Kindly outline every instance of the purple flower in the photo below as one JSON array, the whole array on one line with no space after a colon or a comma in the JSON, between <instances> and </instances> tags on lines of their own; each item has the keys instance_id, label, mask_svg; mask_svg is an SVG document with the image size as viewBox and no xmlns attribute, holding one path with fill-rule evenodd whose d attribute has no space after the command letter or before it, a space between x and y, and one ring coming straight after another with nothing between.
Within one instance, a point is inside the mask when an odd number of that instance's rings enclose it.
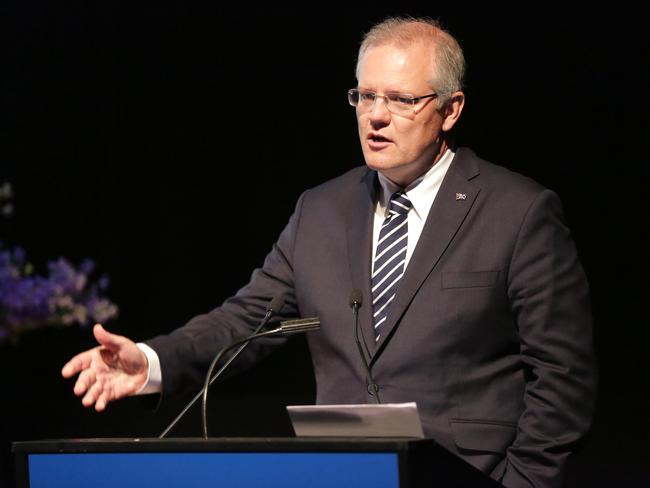
<instances>
[{"instance_id":1,"label":"purple flower","mask_svg":"<svg viewBox=\"0 0 650 488\"><path fill-rule=\"evenodd\" d=\"M79 293L87 284L87 278L83 273L78 273L72 265L62 257L57 260L48 263L49 273L49 279L58 295Z\"/></svg>"},{"instance_id":2,"label":"purple flower","mask_svg":"<svg viewBox=\"0 0 650 488\"><path fill-rule=\"evenodd\" d=\"M52 325L60 325L67 326L77 324L84 326L90 324L91 320L97 322L105 322L118 316L118 307L106 298L100 296L100 292L104 292L108 285L108 278L104 275L96 282L90 282L89 277L95 267L95 263L89 259L82 260L78 270L68 261L63 258L48 262L48 277L32 276L32 265L27 262L25 250L17 248L12 251L3 250L0 242L0 342L27 329Z\"/></svg>"},{"instance_id":3,"label":"purple flower","mask_svg":"<svg viewBox=\"0 0 650 488\"><path fill-rule=\"evenodd\" d=\"M0 299L0 309L2 309L5 320L10 329L29 328L38 323L47 322L50 315L50 298L52 294L52 289L50 283L45 279L41 277L27 277L29 278L14 279L11 287L4 288L2 296Z\"/></svg>"},{"instance_id":4,"label":"purple flower","mask_svg":"<svg viewBox=\"0 0 650 488\"><path fill-rule=\"evenodd\" d=\"M94 323L101 322L99 323L104 323L111 319L116 318L118 314L118 307L105 298L95 298L87 302L87 310Z\"/></svg>"}]
</instances>

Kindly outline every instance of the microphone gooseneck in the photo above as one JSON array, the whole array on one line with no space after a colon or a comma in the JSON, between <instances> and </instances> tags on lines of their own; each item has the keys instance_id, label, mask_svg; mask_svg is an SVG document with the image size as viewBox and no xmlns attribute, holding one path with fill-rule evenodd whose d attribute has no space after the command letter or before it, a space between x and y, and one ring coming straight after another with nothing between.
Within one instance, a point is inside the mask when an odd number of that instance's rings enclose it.
<instances>
[{"instance_id":1,"label":"microphone gooseneck","mask_svg":"<svg viewBox=\"0 0 650 488\"><path fill-rule=\"evenodd\" d=\"M363 297L362 292L358 289L353 289L350 294L349 300L349 304L352 309L355 319L355 340L366 374L367 387L369 391L374 398L377 404L381 404L381 401L379 393L379 387L373 379L366 355L363 350L362 343L360 336L359 316L358 312L362 305L363 301ZM362 341L365 347L365 340Z\"/></svg>"},{"instance_id":2,"label":"microphone gooseneck","mask_svg":"<svg viewBox=\"0 0 650 488\"><path fill-rule=\"evenodd\" d=\"M264 317L256 329L253 335L258 334L261 330L268 322L272 316L280 311L284 305L284 299L280 297L273 297L266 308L266 312ZM200 390L184 408L180 413L158 437L160 439L164 438L196 402L201 396L204 390ZM241 347L236 351L220 369L210 381L210 384L224 372L235 358L243 351L250 341L241 342Z\"/></svg>"},{"instance_id":3,"label":"microphone gooseneck","mask_svg":"<svg viewBox=\"0 0 650 488\"><path fill-rule=\"evenodd\" d=\"M218 378L223 368L211 378L212 371L221 358L228 350L241 344L245 345L249 344L252 340L264 337L281 336L286 336L320 329L320 321L317 316L309 318L299 319L284 321L280 322L280 327L263 332L258 332L244 338L238 340L225 347L216 355L211 364L206 375L204 386L200 393L202 396L202 420L203 438L208 439L207 412L207 405L209 386ZM267 323L263 319L263 324Z\"/></svg>"}]
</instances>

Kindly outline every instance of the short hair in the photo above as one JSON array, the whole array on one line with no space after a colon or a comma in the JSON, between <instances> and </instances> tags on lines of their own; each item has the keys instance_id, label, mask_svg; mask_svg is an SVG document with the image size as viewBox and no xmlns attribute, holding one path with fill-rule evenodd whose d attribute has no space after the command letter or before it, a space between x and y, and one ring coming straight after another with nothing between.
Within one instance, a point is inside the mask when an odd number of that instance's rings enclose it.
<instances>
[{"instance_id":1,"label":"short hair","mask_svg":"<svg viewBox=\"0 0 650 488\"><path fill-rule=\"evenodd\" d=\"M356 68L356 75L358 80L360 62L363 56L370 47L389 44L405 47L415 42L428 43L432 45L435 55L435 66L430 81L432 88L436 91L441 106L448 102L452 93L463 90L466 65L462 49L456 39L444 29L440 25L438 21L425 17L416 18L410 17L390 17L372 27L364 36L359 51Z\"/></svg>"}]
</instances>

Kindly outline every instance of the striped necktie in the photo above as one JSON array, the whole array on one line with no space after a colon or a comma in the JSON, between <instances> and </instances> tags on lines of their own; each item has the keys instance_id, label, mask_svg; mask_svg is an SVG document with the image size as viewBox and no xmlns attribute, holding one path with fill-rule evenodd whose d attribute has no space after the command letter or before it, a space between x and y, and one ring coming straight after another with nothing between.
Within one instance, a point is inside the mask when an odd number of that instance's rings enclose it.
<instances>
[{"instance_id":1,"label":"striped necktie","mask_svg":"<svg viewBox=\"0 0 650 488\"><path fill-rule=\"evenodd\" d=\"M411 201L403 191L398 191L392 195L389 206L389 215L384 221L381 228L374 258L372 280L371 279L375 337L378 342L381 336L381 327L387 318L388 310L397 290L400 280L404 273L407 249L408 235L408 213L412 206Z\"/></svg>"}]
</instances>

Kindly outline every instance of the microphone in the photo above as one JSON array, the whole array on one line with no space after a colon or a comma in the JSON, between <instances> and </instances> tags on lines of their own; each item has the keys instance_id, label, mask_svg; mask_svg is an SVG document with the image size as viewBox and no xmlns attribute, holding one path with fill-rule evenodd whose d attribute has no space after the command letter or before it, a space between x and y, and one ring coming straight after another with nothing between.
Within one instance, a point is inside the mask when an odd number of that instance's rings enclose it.
<instances>
[{"instance_id":1,"label":"microphone","mask_svg":"<svg viewBox=\"0 0 650 488\"><path fill-rule=\"evenodd\" d=\"M355 319L355 338L358 350L367 375L367 386L369 391L374 398L377 404L381 404L381 400L379 394L379 388L373 379L367 359L361 344L363 339L363 344L369 357L369 354L362 331L361 332L361 340L359 336L360 334L359 317L358 312L362 305L363 297L362 292L358 289L353 289L350 294L349 299L349 304L353 311Z\"/></svg>"},{"instance_id":2,"label":"microphone","mask_svg":"<svg viewBox=\"0 0 650 488\"><path fill-rule=\"evenodd\" d=\"M357 289L353 289L350 294L349 301L350 306L353 308L353 313L358 314L358 309L362 307L363 296L361 290Z\"/></svg>"},{"instance_id":3,"label":"microphone","mask_svg":"<svg viewBox=\"0 0 650 488\"><path fill-rule=\"evenodd\" d=\"M289 335L317 330L320 328L320 320L316 317L310 317L312 318L295 319L293 320L281 321L279 327L268 332L269 336L272 333L277 333L280 335Z\"/></svg>"},{"instance_id":4,"label":"microphone","mask_svg":"<svg viewBox=\"0 0 650 488\"><path fill-rule=\"evenodd\" d=\"M284 305L284 299L280 297L273 297L267 306L265 315L253 334L258 334L261 330L268 322L272 316L278 313ZM158 437L160 439L165 438L169 432L196 402L202 393L202 389L185 407L180 413ZM232 361L245 349L249 342L244 342L241 346L228 360L221 368L210 382L210 384L225 371Z\"/></svg>"},{"instance_id":5,"label":"microphone","mask_svg":"<svg viewBox=\"0 0 650 488\"><path fill-rule=\"evenodd\" d=\"M281 310L284 305L284 299L281 297L273 297L266 309L266 314L262 322L262 327L270 319L272 315L277 314Z\"/></svg>"},{"instance_id":6,"label":"microphone","mask_svg":"<svg viewBox=\"0 0 650 488\"><path fill-rule=\"evenodd\" d=\"M225 352L238 345L243 343L245 346L253 340L264 337L286 336L320 329L320 321L318 317L312 317L310 318L299 319L284 321L280 321L280 327L263 332L257 332L247 337L238 340L225 347L216 355L211 364L206 375L204 386L200 393L202 396L202 418L203 438L208 439L207 412L207 403L209 387L216 379L224 368L212 377L212 371Z\"/></svg>"}]
</instances>

